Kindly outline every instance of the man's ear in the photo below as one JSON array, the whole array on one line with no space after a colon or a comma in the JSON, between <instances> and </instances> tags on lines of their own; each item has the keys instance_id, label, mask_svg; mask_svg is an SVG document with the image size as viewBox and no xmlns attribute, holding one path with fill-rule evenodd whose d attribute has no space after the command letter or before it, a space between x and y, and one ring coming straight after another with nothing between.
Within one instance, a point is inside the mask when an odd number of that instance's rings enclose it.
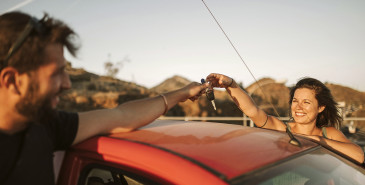
<instances>
[{"instance_id":1,"label":"man's ear","mask_svg":"<svg viewBox=\"0 0 365 185\"><path fill-rule=\"evenodd\" d=\"M1 69L0 76L0 87L6 88L15 93L20 94L19 87L19 83L16 82L19 81L19 73L15 68L9 67L7 67L2 70Z\"/></svg>"}]
</instances>

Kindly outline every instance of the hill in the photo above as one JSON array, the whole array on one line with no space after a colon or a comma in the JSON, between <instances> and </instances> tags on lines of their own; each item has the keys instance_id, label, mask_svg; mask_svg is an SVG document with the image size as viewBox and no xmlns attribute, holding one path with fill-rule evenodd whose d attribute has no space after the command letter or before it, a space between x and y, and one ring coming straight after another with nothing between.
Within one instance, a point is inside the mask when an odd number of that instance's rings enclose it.
<instances>
[{"instance_id":1,"label":"hill","mask_svg":"<svg viewBox=\"0 0 365 185\"><path fill-rule=\"evenodd\" d=\"M175 76L172 77L167 79L161 83L154 87L150 89L151 91L159 93L166 93L166 92L179 89L191 83L191 81L183 77L175 75Z\"/></svg>"},{"instance_id":2,"label":"hill","mask_svg":"<svg viewBox=\"0 0 365 185\"><path fill-rule=\"evenodd\" d=\"M331 90L332 94L338 102L346 102L346 105L362 109L365 105L365 92L361 92L350 88L335 84L330 83L326 83L326 86Z\"/></svg>"},{"instance_id":3,"label":"hill","mask_svg":"<svg viewBox=\"0 0 365 185\"><path fill-rule=\"evenodd\" d=\"M254 83L245 88L246 92L252 97L257 104L258 105L268 113L272 115L288 116L289 106L288 102L289 100L289 88L285 86L284 82L279 82L271 78L262 78L256 83Z\"/></svg>"},{"instance_id":4,"label":"hill","mask_svg":"<svg viewBox=\"0 0 365 185\"><path fill-rule=\"evenodd\" d=\"M67 69L71 79L73 88L65 93L61 98L60 109L71 111L84 111L102 108L112 108L126 101L155 96L158 94L181 88L192 82L182 76L174 76L165 80L158 85L150 89L137 84L94 74L81 69L74 69L70 64ZM289 110L288 104L289 96L289 88L282 82L278 82L271 78L262 78L256 83L251 84L245 88L246 92L250 95L260 107L270 114L277 115L271 105L275 107L280 116L288 116ZM214 110L211 104L205 97L201 98L196 102L187 101L183 103L180 103L168 112L166 116L242 116L242 112L237 107L225 91L225 90L215 89L215 100L217 111ZM328 83L326 84L332 92L335 99L343 104L345 112L348 116L365 116L365 93L344 86ZM261 88L258 87L257 83L260 83Z\"/></svg>"},{"instance_id":5,"label":"hill","mask_svg":"<svg viewBox=\"0 0 365 185\"><path fill-rule=\"evenodd\" d=\"M154 95L148 89L144 87L137 84L116 79L109 77L95 75L97 74L90 73L82 69L78 69L72 68L71 64L69 63L66 69L70 77L72 84L72 88L66 92L60 97L61 99L59 106L60 110L75 111L85 111L97 109L102 108L113 108L119 104L127 101L132 100L148 97Z\"/></svg>"}]
</instances>

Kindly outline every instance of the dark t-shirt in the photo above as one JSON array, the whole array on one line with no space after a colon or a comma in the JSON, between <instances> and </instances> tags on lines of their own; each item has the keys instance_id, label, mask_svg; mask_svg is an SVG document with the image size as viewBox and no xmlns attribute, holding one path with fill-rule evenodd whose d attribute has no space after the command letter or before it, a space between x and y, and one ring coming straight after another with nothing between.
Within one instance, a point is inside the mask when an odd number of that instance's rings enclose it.
<instances>
[{"instance_id":1,"label":"dark t-shirt","mask_svg":"<svg viewBox=\"0 0 365 185\"><path fill-rule=\"evenodd\" d=\"M46 185L54 184L53 161L53 152L57 150L65 150L71 145L75 138L78 127L78 113L69 113L59 111L59 119L43 124L30 124L26 130L12 135L7 135L3 133L0 133L0 184L29 184Z\"/></svg>"}]
</instances>

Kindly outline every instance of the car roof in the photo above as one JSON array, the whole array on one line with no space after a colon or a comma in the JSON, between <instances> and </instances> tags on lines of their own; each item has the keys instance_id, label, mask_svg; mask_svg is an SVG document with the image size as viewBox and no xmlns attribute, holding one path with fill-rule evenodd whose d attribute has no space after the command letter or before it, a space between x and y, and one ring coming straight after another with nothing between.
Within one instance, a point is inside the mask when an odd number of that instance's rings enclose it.
<instances>
[{"instance_id":1,"label":"car roof","mask_svg":"<svg viewBox=\"0 0 365 185\"><path fill-rule=\"evenodd\" d=\"M111 135L108 137L136 142L167 151L186 159L220 176L227 180L237 177L241 175L274 163L285 160L289 157L318 146L318 144L299 137L296 138L301 142L302 147L300 147L289 144L290 138L285 132L249 127L238 125L208 122L179 121L163 120L159 120L147 126L132 132L124 133L119 133Z\"/></svg>"}]
</instances>

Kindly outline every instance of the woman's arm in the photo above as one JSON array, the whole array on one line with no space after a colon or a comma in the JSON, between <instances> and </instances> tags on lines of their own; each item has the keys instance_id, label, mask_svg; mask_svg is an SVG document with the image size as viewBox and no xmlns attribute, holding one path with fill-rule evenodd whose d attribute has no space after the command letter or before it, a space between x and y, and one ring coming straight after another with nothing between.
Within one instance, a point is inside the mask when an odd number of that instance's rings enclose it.
<instances>
[{"instance_id":1,"label":"woman's arm","mask_svg":"<svg viewBox=\"0 0 365 185\"><path fill-rule=\"evenodd\" d=\"M310 138L318 142L319 144L327 146L336 150L342 153L359 162L359 163L363 163L364 161L364 152L361 148L361 147L347 139L345 135L340 131L332 127L326 127L328 136L329 139L319 136L304 136Z\"/></svg>"},{"instance_id":2,"label":"woman's arm","mask_svg":"<svg viewBox=\"0 0 365 185\"><path fill-rule=\"evenodd\" d=\"M210 84L211 88L216 87L222 88L226 88L227 91L235 103L243 113L250 117L257 127L261 127L266 128L280 130L285 130L285 125L280 120L275 117L267 115L263 110L259 108L248 94L242 89L239 86L233 79L227 76L220 74L213 73L207 76L207 80Z\"/></svg>"}]
</instances>

